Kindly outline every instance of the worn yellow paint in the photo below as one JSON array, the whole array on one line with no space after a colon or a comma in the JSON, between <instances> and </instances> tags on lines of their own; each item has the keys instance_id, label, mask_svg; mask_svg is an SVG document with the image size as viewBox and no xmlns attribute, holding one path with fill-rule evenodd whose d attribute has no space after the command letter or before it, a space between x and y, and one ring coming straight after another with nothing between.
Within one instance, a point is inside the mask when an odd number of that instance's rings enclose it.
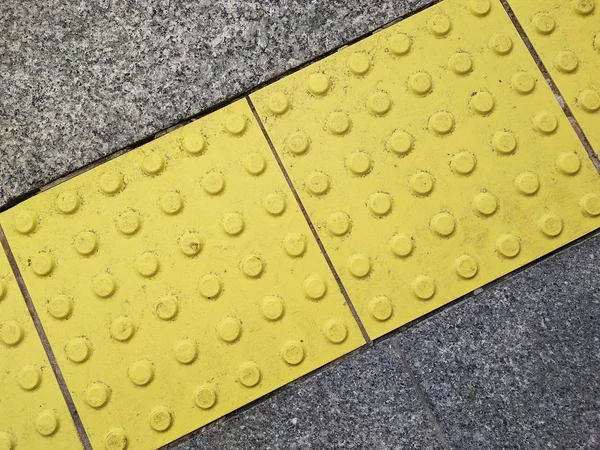
<instances>
[{"instance_id":1,"label":"worn yellow paint","mask_svg":"<svg viewBox=\"0 0 600 450\"><path fill-rule=\"evenodd\" d=\"M552 78L555 82L596 153L600 153L600 78L598 74L600 66L600 4L594 0L510 0L508 1Z\"/></svg>"},{"instance_id":2,"label":"worn yellow paint","mask_svg":"<svg viewBox=\"0 0 600 450\"><path fill-rule=\"evenodd\" d=\"M159 447L331 361L363 344L364 340L246 101L237 102L29 199L1 216L1 221L93 446L110 449Z\"/></svg>"},{"instance_id":3,"label":"worn yellow paint","mask_svg":"<svg viewBox=\"0 0 600 450\"><path fill-rule=\"evenodd\" d=\"M600 223L600 181L581 144L503 8L498 0L447 0L251 94L252 101L370 336L377 337L417 318L597 228Z\"/></svg>"},{"instance_id":4,"label":"worn yellow paint","mask_svg":"<svg viewBox=\"0 0 600 450\"><path fill-rule=\"evenodd\" d=\"M0 414L0 450L19 449L46 449L50 448L73 449L82 447L68 409L33 323L22 295L3 250L0 245Z\"/></svg>"}]
</instances>

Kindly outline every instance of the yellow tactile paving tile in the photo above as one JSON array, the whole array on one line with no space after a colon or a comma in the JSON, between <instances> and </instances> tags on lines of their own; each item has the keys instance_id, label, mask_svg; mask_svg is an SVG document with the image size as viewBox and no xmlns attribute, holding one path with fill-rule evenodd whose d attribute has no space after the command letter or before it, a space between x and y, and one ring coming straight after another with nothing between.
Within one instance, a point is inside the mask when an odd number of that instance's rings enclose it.
<instances>
[{"instance_id":1,"label":"yellow tactile paving tile","mask_svg":"<svg viewBox=\"0 0 600 450\"><path fill-rule=\"evenodd\" d=\"M600 153L600 78L598 74L600 70L600 3L594 0L509 0L508 2L550 74L596 153Z\"/></svg>"},{"instance_id":2,"label":"yellow tactile paving tile","mask_svg":"<svg viewBox=\"0 0 600 450\"><path fill-rule=\"evenodd\" d=\"M1 222L93 446L110 449L159 447L331 361L365 343L361 333L246 101L239 101L36 196L1 215Z\"/></svg>"},{"instance_id":3,"label":"yellow tactile paving tile","mask_svg":"<svg viewBox=\"0 0 600 450\"><path fill-rule=\"evenodd\" d=\"M597 228L600 224L600 180L581 144L503 8L498 0L446 0L408 19L367 38L252 94L251 98L371 338L377 337L433 310Z\"/></svg>"},{"instance_id":4,"label":"yellow tactile paving tile","mask_svg":"<svg viewBox=\"0 0 600 450\"><path fill-rule=\"evenodd\" d=\"M70 414L24 300L1 245L0 246L0 450L21 449L70 449L83 448Z\"/></svg>"}]
</instances>

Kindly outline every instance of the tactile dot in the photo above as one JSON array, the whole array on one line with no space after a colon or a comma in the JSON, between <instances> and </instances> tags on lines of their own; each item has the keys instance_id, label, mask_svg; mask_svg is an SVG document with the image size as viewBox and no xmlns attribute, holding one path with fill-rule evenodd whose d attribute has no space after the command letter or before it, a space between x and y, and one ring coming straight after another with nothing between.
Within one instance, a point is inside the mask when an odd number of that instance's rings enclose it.
<instances>
[{"instance_id":1,"label":"tactile dot","mask_svg":"<svg viewBox=\"0 0 600 450\"><path fill-rule=\"evenodd\" d=\"M42 375L40 370L36 366L30 365L26 365L19 370L17 377L18 382L22 389L30 391L36 388L40 385L42 379Z\"/></svg>"},{"instance_id":2,"label":"tactile dot","mask_svg":"<svg viewBox=\"0 0 600 450\"><path fill-rule=\"evenodd\" d=\"M231 114L226 118L225 125L225 129L228 133L232 135L237 136L241 135L246 129L247 125L247 121L245 117L239 114Z\"/></svg>"},{"instance_id":3,"label":"tactile dot","mask_svg":"<svg viewBox=\"0 0 600 450\"><path fill-rule=\"evenodd\" d=\"M255 255L249 255L244 257L241 263L241 267L244 274L248 277L252 278L256 278L260 276L263 272L264 268L264 264L260 257Z\"/></svg>"},{"instance_id":4,"label":"tactile dot","mask_svg":"<svg viewBox=\"0 0 600 450\"><path fill-rule=\"evenodd\" d=\"M578 59L574 52L567 50L563 50L558 53L555 58L554 62L557 69L562 72L566 74L572 73L576 71L579 65Z\"/></svg>"},{"instance_id":5,"label":"tactile dot","mask_svg":"<svg viewBox=\"0 0 600 450\"><path fill-rule=\"evenodd\" d=\"M449 18L445 15L437 14L430 18L427 23L427 27L430 33L436 36L440 37L444 36L448 34L451 28L451 23Z\"/></svg>"},{"instance_id":6,"label":"tactile dot","mask_svg":"<svg viewBox=\"0 0 600 450\"><path fill-rule=\"evenodd\" d=\"M157 316L158 317L163 320L171 320L177 316L178 310L178 302L175 296L167 295L162 297L157 300L154 306L154 311Z\"/></svg>"},{"instance_id":7,"label":"tactile dot","mask_svg":"<svg viewBox=\"0 0 600 450\"><path fill-rule=\"evenodd\" d=\"M15 228L19 233L24 234L29 234L33 232L37 227L38 221L37 217L34 212L28 211L21 211L15 215L14 221L13 223Z\"/></svg>"},{"instance_id":8,"label":"tactile dot","mask_svg":"<svg viewBox=\"0 0 600 450\"><path fill-rule=\"evenodd\" d=\"M260 381L261 377L261 373L259 368L257 364L253 362L246 362L241 365L238 370L238 380L242 385L250 388L256 386Z\"/></svg>"},{"instance_id":9,"label":"tactile dot","mask_svg":"<svg viewBox=\"0 0 600 450\"><path fill-rule=\"evenodd\" d=\"M127 438L124 432L121 428L114 428L110 429L105 438L105 444L106 450L126 450L128 443Z\"/></svg>"},{"instance_id":10,"label":"tactile dot","mask_svg":"<svg viewBox=\"0 0 600 450\"><path fill-rule=\"evenodd\" d=\"M340 112L332 112L327 121L327 129L333 134L337 135L341 135L345 134L350 130L351 122L347 114Z\"/></svg>"},{"instance_id":11,"label":"tactile dot","mask_svg":"<svg viewBox=\"0 0 600 450\"><path fill-rule=\"evenodd\" d=\"M516 177L515 181L515 185L520 192L525 195L532 195L536 193L539 189L539 182L538 178L534 173L530 172L523 172Z\"/></svg>"},{"instance_id":12,"label":"tactile dot","mask_svg":"<svg viewBox=\"0 0 600 450\"><path fill-rule=\"evenodd\" d=\"M216 195L220 193L224 190L225 186L225 179L220 173L216 172L208 172L202 179L202 186L206 193L210 195Z\"/></svg>"},{"instance_id":13,"label":"tactile dot","mask_svg":"<svg viewBox=\"0 0 600 450\"><path fill-rule=\"evenodd\" d=\"M171 413L168 408L162 406L158 406L153 408L150 414L150 425L154 430L159 432L163 432L167 430L171 427L172 423L172 417Z\"/></svg>"},{"instance_id":14,"label":"tactile dot","mask_svg":"<svg viewBox=\"0 0 600 450\"><path fill-rule=\"evenodd\" d=\"M111 324L110 329L110 333L113 338L121 342L125 342L131 339L135 332L135 328L132 319L128 317L122 317L115 319Z\"/></svg>"},{"instance_id":15,"label":"tactile dot","mask_svg":"<svg viewBox=\"0 0 600 450\"><path fill-rule=\"evenodd\" d=\"M332 234L336 236L342 236L346 234L350 231L350 220L347 214L340 212L335 212L328 217L326 226L328 231Z\"/></svg>"},{"instance_id":16,"label":"tactile dot","mask_svg":"<svg viewBox=\"0 0 600 450\"><path fill-rule=\"evenodd\" d=\"M537 131L546 135L553 134L557 130L558 126L558 121L552 113L548 112L542 112L537 114L534 118L534 125Z\"/></svg>"},{"instance_id":17,"label":"tactile dot","mask_svg":"<svg viewBox=\"0 0 600 450\"><path fill-rule=\"evenodd\" d=\"M511 81L511 85L515 91L521 94L525 95L531 93L534 89L536 84L536 80L533 76L526 72L518 72L512 77Z\"/></svg>"},{"instance_id":18,"label":"tactile dot","mask_svg":"<svg viewBox=\"0 0 600 450\"><path fill-rule=\"evenodd\" d=\"M325 336L330 342L335 344L339 344L345 341L347 337L348 333L347 327L341 320L337 319L331 319L325 323L323 330Z\"/></svg>"},{"instance_id":19,"label":"tactile dot","mask_svg":"<svg viewBox=\"0 0 600 450\"><path fill-rule=\"evenodd\" d=\"M136 211L129 210L120 214L117 218L117 227L120 232L124 234L129 236L134 234L140 229L141 225L141 216Z\"/></svg>"},{"instance_id":20,"label":"tactile dot","mask_svg":"<svg viewBox=\"0 0 600 450\"><path fill-rule=\"evenodd\" d=\"M373 215L380 217L384 216L390 213L392 206L392 200L390 195L386 193L380 192L376 192L369 197L367 203L369 209Z\"/></svg>"},{"instance_id":21,"label":"tactile dot","mask_svg":"<svg viewBox=\"0 0 600 450\"><path fill-rule=\"evenodd\" d=\"M91 347L87 339L79 337L80 338L74 338L67 342L65 347L65 351L67 358L71 361L75 363L82 363L86 361L90 356L91 352Z\"/></svg>"},{"instance_id":22,"label":"tactile dot","mask_svg":"<svg viewBox=\"0 0 600 450\"><path fill-rule=\"evenodd\" d=\"M15 346L21 342L23 338L24 334L23 328L16 320L10 320L1 325L0 332L0 340L5 344L9 346Z\"/></svg>"},{"instance_id":23,"label":"tactile dot","mask_svg":"<svg viewBox=\"0 0 600 450\"><path fill-rule=\"evenodd\" d=\"M418 95L425 95L431 92L433 84L431 76L426 72L418 72L410 76L408 83L410 90L414 93Z\"/></svg>"},{"instance_id":24,"label":"tactile dot","mask_svg":"<svg viewBox=\"0 0 600 450\"><path fill-rule=\"evenodd\" d=\"M454 126L454 118L452 114L448 112L442 111L436 113L432 115L429 121L429 126L430 130L436 134L441 135L445 135L449 133L453 130Z\"/></svg>"},{"instance_id":25,"label":"tactile dot","mask_svg":"<svg viewBox=\"0 0 600 450\"><path fill-rule=\"evenodd\" d=\"M455 259L454 265L455 269L459 276L465 279L471 279L477 274L478 270L478 264L476 260L472 257L468 255L462 255Z\"/></svg>"},{"instance_id":26,"label":"tactile dot","mask_svg":"<svg viewBox=\"0 0 600 450\"><path fill-rule=\"evenodd\" d=\"M32 258L31 263L31 267L34 273L39 276L46 276L52 273L55 267L55 262L53 256L47 253L39 253Z\"/></svg>"},{"instance_id":27,"label":"tactile dot","mask_svg":"<svg viewBox=\"0 0 600 450\"><path fill-rule=\"evenodd\" d=\"M80 205L80 199L77 193L73 191L66 191L59 194L56 200L56 204L57 208L61 213L66 214L71 214L78 210Z\"/></svg>"},{"instance_id":28,"label":"tactile dot","mask_svg":"<svg viewBox=\"0 0 600 450\"><path fill-rule=\"evenodd\" d=\"M187 232L182 235L179 240L179 248L181 252L185 255L190 257L198 255L202 249L202 241L200 237L197 233L191 232Z\"/></svg>"},{"instance_id":29,"label":"tactile dot","mask_svg":"<svg viewBox=\"0 0 600 450\"><path fill-rule=\"evenodd\" d=\"M205 150L206 146L206 141L203 135L199 133L191 133L184 137L181 143L181 147L188 153L192 155L196 155L201 153Z\"/></svg>"},{"instance_id":30,"label":"tactile dot","mask_svg":"<svg viewBox=\"0 0 600 450\"><path fill-rule=\"evenodd\" d=\"M325 174L321 172L315 171L310 174L307 178L306 185L307 190L311 193L315 195L323 195L328 191L329 187L329 177Z\"/></svg>"},{"instance_id":31,"label":"tactile dot","mask_svg":"<svg viewBox=\"0 0 600 450\"><path fill-rule=\"evenodd\" d=\"M278 92L271 95L268 101L268 107L271 112L276 115L280 115L284 113L288 110L289 106L289 101L286 95L280 92Z\"/></svg>"},{"instance_id":32,"label":"tactile dot","mask_svg":"<svg viewBox=\"0 0 600 450\"><path fill-rule=\"evenodd\" d=\"M490 1L488 0L470 0L469 7L472 13L478 16L484 16L488 14L491 8Z\"/></svg>"},{"instance_id":33,"label":"tactile dot","mask_svg":"<svg viewBox=\"0 0 600 450\"><path fill-rule=\"evenodd\" d=\"M390 52L394 55L399 56L406 54L410 49L412 44L410 38L406 34L402 33L397 33L388 38L388 48Z\"/></svg>"},{"instance_id":34,"label":"tactile dot","mask_svg":"<svg viewBox=\"0 0 600 450\"><path fill-rule=\"evenodd\" d=\"M40 435L45 436L51 436L58 430L59 426L59 421L57 416L55 412L51 410L44 410L37 415L35 422L35 426L36 430Z\"/></svg>"},{"instance_id":35,"label":"tactile dot","mask_svg":"<svg viewBox=\"0 0 600 450\"><path fill-rule=\"evenodd\" d=\"M196 359L197 355L197 348L196 343L189 339L183 339L175 344L174 349L175 357L178 362L182 364L190 364Z\"/></svg>"},{"instance_id":36,"label":"tactile dot","mask_svg":"<svg viewBox=\"0 0 600 450\"><path fill-rule=\"evenodd\" d=\"M141 163L141 167L144 172L149 175L156 175L160 173L164 168L165 164L165 160L162 154L156 152L152 152L144 156Z\"/></svg>"},{"instance_id":37,"label":"tactile dot","mask_svg":"<svg viewBox=\"0 0 600 450\"><path fill-rule=\"evenodd\" d=\"M452 157L450 165L453 172L459 175L467 175L471 173L474 169L476 165L476 161L474 156L468 152L464 151L456 154Z\"/></svg>"},{"instance_id":38,"label":"tactile dot","mask_svg":"<svg viewBox=\"0 0 600 450\"><path fill-rule=\"evenodd\" d=\"M596 194L591 193L584 195L580 201L580 205L584 213L589 216L595 217L600 215L600 196Z\"/></svg>"},{"instance_id":39,"label":"tactile dot","mask_svg":"<svg viewBox=\"0 0 600 450\"><path fill-rule=\"evenodd\" d=\"M446 212L442 212L434 216L431 221L431 227L434 232L440 236L447 237L453 234L455 229L455 221L454 217L450 214Z\"/></svg>"},{"instance_id":40,"label":"tactile dot","mask_svg":"<svg viewBox=\"0 0 600 450\"><path fill-rule=\"evenodd\" d=\"M14 448L14 441L11 435L5 432L1 431L0 432L0 450L13 450Z\"/></svg>"},{"instance_id":41,"label":"tactile dot","mask_svg":"<svg viewBox=\"0 0 600 450\"><path fill-rule=\"evenodd\" d=\"M228 213L223 216L222 225L223 230L230 236L236 236L240 234L244 229L245 225L243 216L238 213Z\"/></svg>"},{"instance_id":42,"label":"tactile dot","mask_svg":"<svg viewBox=\"0 0 600 450\"><path fill-rule=\"evenodd\" d=\"M294 365L298 365L303 361L304 357L304 350L301 343L298 341L288 341L282 346L281 353L282 357L287 364Z\"/></svg>"},{"instance_id":43,"label":"tactile dot","mask_svg":"<svg viewBox=\"0 0 600 450\"><path fill-rule=\"evenodd\" d=\"M346 164L348 168L353 174L358 175L363 175L369 172L371 168L371 161L369 155L361 151L357 151L349 155L346 160Z\"/></svg>"},{"instance_id":44,"label":"tactile dot","mask_svg":"<svg viewBox=\"0 0 600 450\"><path fill-rule=\"evenodd\" d=\"M136 260L134 266L136 271L141 275L145 277L151 277L157 274L160 266L158 258L155 254L148 252L143 252Z\"/></svg>"},{"instance_id":45,"label":"tactile dot","mask_svg":"<svg viewBox=\"0 0 600 450\"><path fill-rule=\"evenodd\" d=\"M220 338L227 342L233 342L237 341L242 333L242 326L239 320L232 317L227 317L220 321L217 329Z\"/></svg>"},{"instance_id":46,"label":"tactile dot","mask_svg":"<svg viewBox=\"0 0 600 450\"><path fill-rule=\"evenodd\" d=\"M409 182L410 187L413 192L418 195L425 195L429 194L432 190L434 185L434 179L432 175L426 172L420 171L412 175Z\"/></svg>"},{"instance_id":47,"label":"tactile dot","mask_svg":"<svg viewBox=\"0 0 600 450\"><path fill-rule=\"evenodd\" d=\"M317 95L324 95L329 89L330 84L329 79L327 76L321 73L312 73L308 78L307 85L308 89L312 94Z\"/></svg>"},{"instance_id":48,"label":"tactile dot","mask_svg":"<svg viewBox=\"0 0 600 450\"><path fill-rule=\"evenodd\" d=\"M581 165L581 161L576 153L570 152L564 152L559 155L556 163L558 168L563 174L568 175L573 175L579 172Z\"/></svg>"},{"instance_id":49,"label":"tactile dot","mask_svg":"<svg viewBox=\"0 0 600 450\"><path fill-rule=\"evenodd\" d=\"M266 167L266 161L264 157L260 153L252 153L245 158L244 166L246 170L249 174L257 176L263 173Z\"/></svg>"},{"instance_id":50,"label":"tactile dot","mask_svg":"<svg viewBox=\"0 0 600 450\"><path fill-rule=\"evenodd\" d=\"M93 408L99 409L106 405L108 401L110 393L109 389L104 383L96 382L89 385L86 390L85 395L85 400L88 405Z\"/></svg>"},{"instance_id":51,"label":"tactile dot","mask_svg":"<svg viewBox=\"0 0 600 450\"><path fill-rule=\"evenodd\" d=\"M539 218L538 224L543 234L549 237L555 237L559 235L562 231L563 227L563 223L559 217L553 214L545 214Z\"/></svg>"},{"instance_id":52,"label":"tactile dot","mask_svg":"<svg viewBox=\"0 0 600 450\"><path fill-rule=\"evenodd\" d=\"M103 298L107 298L114 294L116 287L116 282L113 276L107 273L101 273L94 278L92 282L92 289L95 294L99 297Z\"/></svg>"},{"instance_id":53,"label":"tactile dot","mask_svg":"<svg viewBox=\"0 0 600 450\"><path fill-rule=\"evenodd\" d=\"M263 205L265 209L270 215L275 216L279 216L285 211L286 205L285 197L280 193L270 193L265 197L263 201Z\"/></svg>"},{"instance_id":54,"label":"tactile dot","mask_svg":"<svg viewBox=\"0 0 600 450\"><path fill-rule=\"evenodd\" d=\"M56 319L66 319L71 315L73 307L73 303L71 299L67 296L63 294L59 294L54 296L49 300L48 305L48 311L50 315Z\"/></svg>"},{"instance_id":55,"label":"tactile dot","mask_svg":"<svg viewBox=\"0 0 600 450\"><path fill-rule=\"evenodd\" d=\"M396 256L401 257L405 257L409 256L412 252L414 247L413 242L410 236L404 233L400 233L393 236L390 241L390 247L392 251Z\"/></svg>"},{"instance_id":56,"label":"tactile dot","mask_svg":"<svg viewBox=\"0 0 600 450\"><path fill-rule=\"evenodd\" d=\"M289 233L284 240L284 248L287 254L292 257L298 257L304 254L306 247L306 240L305 236L299 233Z\"/></svg>"},{"instance_id":57,"label":"tactile dot","mask_svg":"<svg viewBox=\"0 0 600 450\"><path fill-rule=\"evenodd\" d=\"M489 44L490 48L498 55L505 55L511 52L513 45L511 38L508 36L500 34L496 34L490 39Z\"/></svg>"},{"instance_id":58,"label":"tactile dot","mask_svg":"<svg viewBox=\"0 0 600 450\"><path fill-rule=\"evenodd\" d=\"M261 309L263 316L267 319L271 321L275 321L280 319L284 312L284 306L283 301L279 298L275 296L268 296L262 300L261 305Z\"/></svg>"},{"instance_id":59,"label":"tactile dot","mask_svg":"<svg viewBox=\"0 0 600 450\"><path fill-rule=\"evenodd\" d=\"M471 97L471 106L473 110L477 113L481 115L486 115L492 112L494 108L495 104L494 98L492 96L489 92L479 92Z\"/></svg>"},{"instance_id":60,"label":"tactile dot","mask_svg":"<svg viewBox=\"0 0 600 450\"><path fill-rule=\"evenodd\" d=\"M414 295L418 298L423 300L427 300L432 298L435 294L436 290L435 284L432 278L428 276L424 275L417 276L412 282L411 287Z\"/></svg>"},{"instance_id":61,"label":"tactile dot","mask_svg":"<svg viewBox=\"0 0 600 450\"><path fill-rule=\"evenodd\" d=\"M548 35L554 31L556 24L555 20L549 15L544 13L540 13L533 18L533 24L537 32L544 35Z\"/></svg>"},{"instance_id":62,"label":"tactile dot","mask_svg":"<svg viewBox=\"0 0 600 450\"><path fill-rule=\"evenodd\" d=\"M383 92L377 92L372 94L369 98L367 102L368 109L374 114L379 115L384 115L390 110L392 103L389 95Z\"/></svg>"},{"instance_id":63,"label":"tactile dot","mask_svg":"<svg viewBox=\"0 0 600 450\"><path fill-rule=\"evenodd\" d=\"M220 279L216 275L212 274L207 274L201 279L199 284L199 288L201 295L208 299L213 299L217 298L220 294L222 290L222 285Z\"/></svg>"},{"instance_id":64,"label":"tactile dot","mask_svg":"<svg viewBox=\"0 0 600 450\"><path fill-rule=\"evenodd\" d=\"M413 140L412 136L408 133L404 131L395 131L388 140L387 145L388 149L397 155L402 156L406 155L410 152L413 146Z\"/></svg>"},{"instance_id":65,"label":"tactile dot","mask_svg":"<svg viewBox=\"0 0 600 450\"><path fill-rule=\"evenodd\" d=\"M88 256L92 254L96 251L98 246L98 241L95 233L85 231L78 234L75 238L74 245L75 249L79 254L84 256Z\"/></svg>"},{"instance_id":66,"label":"tactile dot","mask_svg":"<svg viewBox=\"0 0 600 450\"><path fill-rule=\"evenodd\" d=\"M371 264L369 258L362 254L358 253L351 256L348 260L348 267L351 273L354 277L361 278L366 277L370 273L371 269Z\"/></svg>"},{"instance_id":67,"label":"tactile dot","mask_svg":"<svg viewBox=\"0 0 600 450\"><path fill-rule=\"evenodd\" d=\"M372 317L377 320L382 322L388 320L392 315L393 310L392 305L390 301L387 297L383 296L379 296L374 298L370 301L368 305L368 309Z\"/></svg>"},{"instance_id":68,"label":"tactile dot","mask_svg":"<svg viewBox=\"0 0 600 450\"><path fill-rule=\"evenodd\" d=\"M499 237L496 241L495 246L498 253L502 256L508 258L513 258L517 256L520 252L520 248L521 248L519 240L514 236L510 234L504 234Z\"/></svg>"},{"instance_id":69,"label":"tactile dot","mask_svg":"<svg viewBox=\"0 0 600 450\"><path fill-rule=\"evenodd\" d=\"M159 200L159 204L161 208L164 213L169 215L173 215L177 214L182 211L183 207L183 198L180 193L176 192L167 192L162 195Z\"/></svg>"},{"instance_id":70,"label":"tactile dot","mask_svg":"<svg viewBox=\"0 0 600 450\"><path fill-rule=\"evenodd\" d=\"M288 151L296 155L300 155L304 153L308 150L309 146L309 140L307 136L302 132L294 132L287 137L286 143L286 147Z\"/></svg>"},{"instance_id":71,"label":"tactile dot","mask_svg":"<svg viewBox=\"0 0 600 450\"><path fill-rule=\"evenodd\" d=\"M495 213L497 209L498 205L497 199L491 194L487 192L481 192L475 196L474 201L474 206L477 211L481 214L485 216L489 216Z\"/></svg>"},{"instance_id":72,"label":"tactile dot","mask_svg":"<svg viewBox=\"0 0 600 450\"><path fill-rule=\"evenodd\" d=\"M590 113L597 112L600 108L600 95L596 91L588 89L583 91L579 94L578 101L579 105L586 111Z\"/></svg>"},{"instance_id":73,"label":"tactile dot","mask_svg":"<svg viewBox=\"0 0 600 450\"><path fill-rule=\"evenodd\" d=\"M106 194L114 194L118 192L122 189L123 185L123 177L120 173L111 171L103 174L100 178L100 187L102 191Z\"/></svg>"},{"instance_id":74,"label":"tactile dot","mask_svg":"<svg viewBox=\"0 0 600 450\"><path fill-rule=\"evenodd\" d=\"M326 294L327 288L326 284L322 277L316 274L312 274L307 277L304 281L303 286L304 291L307 297L314 300L318 300L322 298Z\"/></svg>"},{"instance_id":75,"label":"tactile dot","mask_svg":"<svg viewBox=\"0 0 600 450\"><path fill-rule=\"evenodd\" d=\"M571 0L571 6L573 10L580 15L589 15L594 11L595 7L595 0Z\"/></svg>"},{"instance_id":76,"label":"tactile dot","mask_svg":"<svg viewBox=\"0 0 600 450\"><path fill-rule=\"evenodd\" d=\"M212 408L216 404L217 398L216 391L212 386L208 384L204 384L196 389L195 395L194 399L196 404L199 408L206 410Z\"/></svg>"},{"instance_id":77,"label":"tactile dot","mask_svg":"<svg viewBox=\"0 0 600 450\"><path fill-rule=\"evenodd\" d=\"M144 386L151 382L153 378L154 374L154 369L152 365L149 361L145 360L138 360L132 364L129 368L128 375L131 381L135 384L139 386Z\"/></svg>"},{"instance_id":78,"label":"tactile dot","mask_svg":"<svg viewBox=\"0 0 600 450\"><path fill-rule=\"evenodd\" d=\"M367 73L370 67L370 61L367 55L360 53L354 53L348 60L348 68L353 74L358 76L363 75Z\"/></svg>"},{"instance_id":79,"label":"tactile dot","mask_svg":"<svg viewBox=\"0 0 600 450\"><path fill-rule=\"evenodd\" d=\"M500 154L507 155L515 152L517 145L517 141L514 135L507 131L500 131L495 134L492 139L492 146L495 151Z\"/></svg>"},{"instance_id":80,"label":"tactile dot","mask_svg":"<svg viewBox=\"0 0 600 450\"><path fill-rule=\"evenodd\" d=\"M471 57L468 53L459 52L452 55L449 61L449 65L453 72L459 75L465 75L471 72L473 68L473 61Z\"/></svg>"}]
</instances>

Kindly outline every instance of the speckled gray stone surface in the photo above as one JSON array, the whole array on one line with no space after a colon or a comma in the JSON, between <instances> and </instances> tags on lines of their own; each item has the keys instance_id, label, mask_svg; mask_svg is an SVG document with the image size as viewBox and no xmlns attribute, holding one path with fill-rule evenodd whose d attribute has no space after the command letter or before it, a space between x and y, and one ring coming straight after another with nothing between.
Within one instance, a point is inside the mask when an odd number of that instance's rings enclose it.
<instances>
[{"instance_id":1,"label":"speckled gray stone surface","mask_svg":"<svg viewBox=\"0 0 600 450\"><path fill-rule=\"evenodd\" d=\"M434 316L401 334L397 338L429 403L452 447L459 449L600 449L600 285L599 281L600 237L595 237L578 246L570 248L471 299L465 301Z\"/></svg>"},{"instance_id":2,"label":"speckled gray stone surface","mask_svg":"<svg viewBox=\"0 0 600 450\"><path fill-rule=\"evenodd\" d=\"M279 74L379 27L434 0L287 0L283 1L227 0L96 0L73 1L52 0L48 1L0 1L0 207L9 200L198 113L213 105L236 96Z\"/></svg>"},{"instance_id":3,"label":"speckled gray stone surface","mask_svg":"<svg viewBox=\"0 0 600 450\"><path fill-rule=\"evenodd\" d=\"M442 449L432 425L411 385L408 375L402 369L399 358L387 342L382 342L374 347L345 359L339 364L299 382L270 398L218 424L190 435L167 447L174 450L209 449L243 450L248 449L378 449Z\"/></svg>"}]
</instances>

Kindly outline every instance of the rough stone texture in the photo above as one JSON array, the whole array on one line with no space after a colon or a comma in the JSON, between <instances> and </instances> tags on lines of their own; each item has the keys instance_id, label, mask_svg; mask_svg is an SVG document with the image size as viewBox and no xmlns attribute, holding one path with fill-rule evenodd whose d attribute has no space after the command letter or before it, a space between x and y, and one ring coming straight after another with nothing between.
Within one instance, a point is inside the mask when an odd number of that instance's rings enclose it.
<instances>
[{"instance_id":1,"label":"rough stone texture","mask_svg":"<svg viewBox=\"0 0 600 450\"><path fill-rule=\"evenodd\" d=\"M345 359L339 364L311 377L300 381L285 390L226 420L202 431L194 433L167 447L178 450L199 449L333 449L442 449L432 426L411 386L408 375L402 370L399 358L386 341Z\"/></svg>"},{"instance_id":2,"label":"rough stone texture","mask_svg":"<svg viewBox=\"0 0 600 450\"><path fill-rule=\"evenodd\" d=\"M398 339L434 413L453 448L518 449L600 449L600 285L597 278L600 259L600 236L568 249L471 299L467 300L436 315L399 335Z\"/></svg>"},{"instance_id":3,"label":"rough stone texture","mask_svg":"<svg viewBox=\"0 0 600 450\"><path fill-rule=\"evenodd\" d=\"M6 1L0 4L0 207L11 199L198 113L215 104L234 97L279 74L379 27L434 0L287 0L283 1L241 0L82 0L78 1L51 0L38 2Z\"/></svg>"}]
</instances>

